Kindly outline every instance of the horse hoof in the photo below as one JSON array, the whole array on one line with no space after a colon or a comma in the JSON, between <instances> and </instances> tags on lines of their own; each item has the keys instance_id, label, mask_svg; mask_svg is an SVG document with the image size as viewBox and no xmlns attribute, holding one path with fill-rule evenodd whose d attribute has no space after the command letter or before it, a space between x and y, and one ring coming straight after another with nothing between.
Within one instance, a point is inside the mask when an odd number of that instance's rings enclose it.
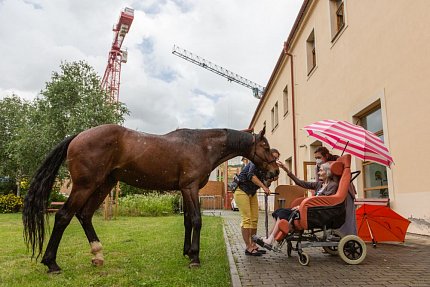
<instances>
[{"instance_id":1,"label":"horse hoof","mask_svg":"<svg viewBox=\"0 0 430 287\"><path fill-rule=\"evenodd\" d=\"M59 266L55 264L54 266L49 267L48 271L46 272L49 274L60 274L62 272L60 267Z\"/></svg>"},{"instance_id":2,"label":"horse hoof","mask_svg":"<svg viewBox=\"0 0 430 287\"><path fill-rule=\"evenodd\" d=\"M99 266L103 266L104 262L103 260L95 258L93 258L92 261L92 265L99 267Z\"/></svg>"},{"instance_id":3,"label":"horse hoof","mask_svg":"<svg viewBox=\"0 0 430 287\"><path fill-rule=\"evenodd\" d=\"M62 273L61 269L56 270L58 269L51 270L51 269L46 272L49 274L61 274Z\"/></svg>"},{"instance_id":4,"label":"horse hoof","mask_svg":"<svg viewBox=\"0 0 430 287\"><path fill-rule=\"evenodd\" d=\"M54 262L48 263L47 260L42 260L41 263L42 263L49 268L48 269L47 273L52 274L57 274L61 273L61 268Z\"/></svg>"},{"instance_id":5,"label":"horse hoof","mask_svg":"<svg viewBox=\"0 0 430 287\"><path fill-rule=\"evenodd\" d=\"M189 268L191 269L195 268L199 268L200 267L200 263L194 262L193 262L189 264Z\"/></svg>"}]
</instances>

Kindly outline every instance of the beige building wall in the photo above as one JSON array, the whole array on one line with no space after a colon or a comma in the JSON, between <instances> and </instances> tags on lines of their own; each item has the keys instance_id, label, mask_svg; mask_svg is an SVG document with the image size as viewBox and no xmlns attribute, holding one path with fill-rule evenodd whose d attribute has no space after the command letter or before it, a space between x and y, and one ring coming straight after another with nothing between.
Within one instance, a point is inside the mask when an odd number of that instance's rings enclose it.
<instances>
[{"instance_id":1,"label":"beige building wall","mask_svg":"<svg viewBox=\"0 0 430 287\"><path fill-rule=\"evenodd\" d=\"M249 126L259 131L265 123L270 144L280 150L282 159L292 158L294 171L294 150L296 151L297 175L304 178L303 161L313 161L313 144L315 139L308 137L302 127L320 120L329 119L346 120L353 123L357 122L357 117L376 103L380 103L384 133L384 141L396 163L388 171L388 183L391 208L412 221L409 232L430 235L430 187L427 183L429 171L427 166L430 161L429 143L430 139L430 34L428 30L430 26L430 1L424 0L409 1L397 0L344 0L345 26L332 42L332 22L330 5L337 1L306 0L287 41L269 81L264 95ZM307 41L313 30L316 55L316 66L308 75ZM272 110L278 102L278 126L272 127ZM358 188L358 197L363 197L363 179L361 175L355 183ZM353 170L362 170L362 162L357 159L353 159ZM284 89L288 94L288 112L284 114ZM287 178L282 172L278 184L288 183ZM293 117L295 121L296 145L293 141ZM292 103L293 89L294 88L294 118ZM293 75L290 71L293 63ZM340 151L332 151L340 155ZM291 54L292 58L285 53Z\"/></svg>"}]
</instances>

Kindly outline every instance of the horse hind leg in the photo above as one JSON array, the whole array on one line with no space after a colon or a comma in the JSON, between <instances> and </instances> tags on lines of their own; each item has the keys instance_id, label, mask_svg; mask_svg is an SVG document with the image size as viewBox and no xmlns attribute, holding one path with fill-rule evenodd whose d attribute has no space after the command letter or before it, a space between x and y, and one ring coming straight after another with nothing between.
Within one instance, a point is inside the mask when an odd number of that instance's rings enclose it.
<instances>
[{"instance_id":1,"label":"horse hind leg","mask_svg":"<svg viewBox=\"0 0 430 287\"><path fill-rule=\"evenodd\" d=\"M48 267L48 273L59 273L61 269L56 262L56 258L59 244L62 238L64 232L76 212L81 209L88 197L91 193L92 189L80 189L79 195L77 192L78 187L74 186L68 199L63 206L55 215L55 221L53 229L48 244L41 262Z\"/></svg>"},{"instance_id":2,"label":"horse hind leg","mask_svg":"<svg viewBox=\"0 0 430 287\"><path fill-rule=\"evenodd\" d=\"M98 266L102 266L104 263L104 259L102 250L102 246L93 226L92 220L94 213L99 207L110 191L115 185L115 181L113 179L109 179L93 193L87 202L84 206L76 215L80 223L83 228L86 235L91 248L91 252L94 256L91 261L93 265Z\"/></svg>"},{"instance_id":3,"label":"horse hind leg","mask_svg":"<svg viewBox=\"0 0 430 287\"><path fill-rule=\"evenodd\" d=\"M56 262L56 258L58 247L65 229L69 225L70 221L73 216L68 210L67 203L61 208L59 209L55 215L55 220L54 227L49 240L48 244L41 262L48 267L48 273L60 273L61 269Z\"/></svg>"}]
</instances>

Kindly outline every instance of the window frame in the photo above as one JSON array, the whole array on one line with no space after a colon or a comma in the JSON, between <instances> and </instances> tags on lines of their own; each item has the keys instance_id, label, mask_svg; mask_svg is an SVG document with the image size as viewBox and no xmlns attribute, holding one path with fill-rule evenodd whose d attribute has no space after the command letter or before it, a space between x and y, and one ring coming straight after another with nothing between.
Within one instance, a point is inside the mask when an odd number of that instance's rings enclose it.
<instances>
[{"instance_id":1,"label":"window frame","mask_svg":"<svg viewBox=\"0 0 430 287\"><path fill-rule=\"evenodd\" d=\"M379 164L374 162L368 161L363 161L362 164L362 174L363 192L364 198L372 198L367 196L367 195L369 191L386 189L388 194L387 193L387 198L389 198L389 189L388 180L387 178L387 183L384 185L366 187L366 166L370 165L371 164ZM382 110L382 108L380 104L379 104L374 107L370 109L358 117L360 125L361 127L363 123L363 119L370 115L378 110ZM375 132L374 133L376 136L380 137L384 135L383 127L382 129ZM386 169L388 168L384 166L385 170Z\"/></svg>"},{"instance_id":2,"label":"window frame","mask_svg":"<svg viewBox=\"0 0 430 287\"><path fill-rule=\"evenodd\" d=\"M330 14L331 36L331 42L334 42L338 38L342 31L346 28L345 5L345 0L330 0Z\"/></svg>"},{"instance_id":3,"label":"window frame","mask_svg":"<svg viewBox=\"0 0 430 287\"><path fill-rule=\"evenodd\" d=\"M308 37L306 41L306 45L307 63L307 75L310 76L310 75L315 69L317 65L316 49L315 30L316 29L312 29L312 30Z\"/></svg>"},{"instance_id":4,"label":"window frame","mask_svg":"<svg viewBox=\"0 0 430 287\"><path fill-rule=\"evenodd\" d=\"M279 123L279 114L278 116L279 110L278 101L276 101L275 105L272 107L271 112L271 130L272 132L278 127Z\"/></svg>"},{"instance_id":5,"label":"window frame","mask_svg":"<svg viewBox=\"0 0 430 287\"><path fill-rule=\"evenodd\" d=\"M289 112L289 108L288 103L289 105L289 100L288 85L286 85L283 91L283 104L284 118Z\"/></svg>"}]
</instances>

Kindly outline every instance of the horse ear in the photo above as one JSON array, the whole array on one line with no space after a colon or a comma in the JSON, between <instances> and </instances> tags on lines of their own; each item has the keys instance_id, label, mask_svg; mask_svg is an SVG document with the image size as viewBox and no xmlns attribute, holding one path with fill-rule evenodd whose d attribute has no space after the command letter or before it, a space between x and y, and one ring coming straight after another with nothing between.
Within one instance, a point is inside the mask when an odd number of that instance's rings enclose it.
<instances>
[{"instance_id":1,"label":"horse ear","mask_svg":"<svg viewBox=\"0 0 430 287\"><path fill-rule=\"evenodd\" d=\"M264 125L262 130L261 130L259 134L259 138L260 138L264 137L265 133L266 126Z\"/></svg>"}]
</instances>

